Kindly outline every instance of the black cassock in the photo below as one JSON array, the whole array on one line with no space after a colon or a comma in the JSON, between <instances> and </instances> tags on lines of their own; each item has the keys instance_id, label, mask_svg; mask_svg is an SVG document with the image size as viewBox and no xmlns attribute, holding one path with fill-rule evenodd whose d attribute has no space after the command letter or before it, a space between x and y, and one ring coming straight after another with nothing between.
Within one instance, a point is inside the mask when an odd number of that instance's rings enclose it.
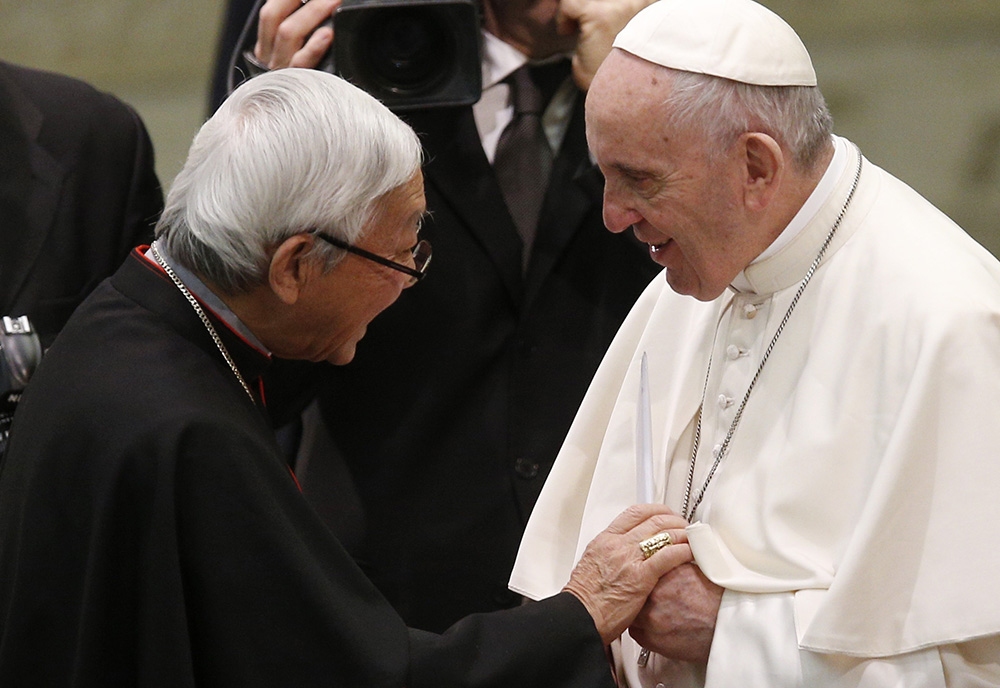
<instances>
[{"instance_id":1,"label":"black cassock","mask_svg":"<svg viewBox=\"0 0 1000 688\"><path fill-rule=\"evenodd\" d=\"M468 617L440 635L407 629L303 498L260 409L247 396L189 304L158 268L136 253L86 300L46 355L21 403L0 477L0 686L365 686L495 686L613 686L602 643L581 603L567 594L507 611ZM213 317L217 330L252 389L268 359Z\"/></svg>"}]
</instances>

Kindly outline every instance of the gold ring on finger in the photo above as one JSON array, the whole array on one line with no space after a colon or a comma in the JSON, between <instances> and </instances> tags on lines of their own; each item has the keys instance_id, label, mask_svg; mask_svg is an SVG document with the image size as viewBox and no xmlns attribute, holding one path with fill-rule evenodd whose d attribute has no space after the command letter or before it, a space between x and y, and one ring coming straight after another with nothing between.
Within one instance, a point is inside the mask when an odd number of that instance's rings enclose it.
<instances>
[{"instance_id":1,"label":"gold ring on finger","mask_svg":"<svg viewBox=\"0 0 1000 688\"><path fill-rule=\"evenodd\" d=\"M656 552L665 547L673 544L671 536L668 531L664 531L655 535L640 542L639 545L643 553L644 559L648 559Z\"/></svg>"}]
</instances>

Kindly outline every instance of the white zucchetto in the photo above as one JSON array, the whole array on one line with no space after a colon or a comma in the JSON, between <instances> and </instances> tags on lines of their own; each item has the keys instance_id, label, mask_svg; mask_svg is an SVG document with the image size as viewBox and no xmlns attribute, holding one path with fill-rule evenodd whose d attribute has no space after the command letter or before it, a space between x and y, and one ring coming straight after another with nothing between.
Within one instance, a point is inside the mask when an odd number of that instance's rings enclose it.
<instances>
[{"instance_id":1,"label":"white zucchetto","mask_svg":"<svg viewBox=\"0 0 1000 688\"><path fill-rule=\"evenodd\" d=\"M706 74L755 85L770 86L817 86L816 76L807 50L794 30L776 14L752 0L658 0L639 12L616 37L614 46L652 63L678 70Z\"/></svg>"}]
</instances>

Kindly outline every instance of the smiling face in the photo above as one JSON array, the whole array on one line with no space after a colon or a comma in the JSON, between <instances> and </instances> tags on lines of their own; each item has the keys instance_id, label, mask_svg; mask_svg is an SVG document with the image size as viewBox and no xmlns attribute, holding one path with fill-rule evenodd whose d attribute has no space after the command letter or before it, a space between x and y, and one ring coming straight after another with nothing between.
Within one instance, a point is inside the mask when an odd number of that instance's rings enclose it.
<instances>
[{"instance_id":1,"label":"smiling face","mask_svg":"<svg viewBox=\"0 0 1000 688\"><path fill-rule=\"evenodd\" d=\"M358 343L364 335L368 325L376 316L393 303L410 284L410 278L404 273L348 252L333 269L312 281L303 295L301 331L309 333L307 340L301 343L301 350L291 357L342 365L352 361ZM372 228L356 243L359 247L404 265L413 266L411 249L417 242L421 220L426 210L422 174L418 172L409 182L387 194L382 205L382 211L373 219Z\"/></svg>"},{"instance_id":2,"label":"smiling face","mask_svg":"<svg viewBox=\"0 0 1000 688\"><path fill-rule=\"evenodd\" d=\"M766 248L773 238L756 229L745 206L746 167L736 149L720 157L710 158L698 132L675 128L669 122L664 101L671 89L670 76L666 70L619 50L614 50L599 70L588 94L586 113L588 143L606 180L604 199L604 221L610 232L622 232L632 227L637 238L650 246L651 259L666 268L666 278L673 291L705 301L718 297L742 269Z\"/></svg>"}]
</instances>

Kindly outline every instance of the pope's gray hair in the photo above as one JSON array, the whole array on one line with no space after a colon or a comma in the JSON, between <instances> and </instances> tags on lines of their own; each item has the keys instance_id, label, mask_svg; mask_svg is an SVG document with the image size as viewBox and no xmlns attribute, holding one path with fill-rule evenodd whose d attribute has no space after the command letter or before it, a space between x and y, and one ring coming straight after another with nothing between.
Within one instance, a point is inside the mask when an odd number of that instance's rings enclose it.
<instances>
[{"instance_id":1,"label":"pope's gray hair","mask_svg":"<svg viewBox=\"0 0 1000 688\"><path fill-rule=\"evenodd\" d=\"M413 130L372 97L336 76L316 70L283 69L257 76L238 87L197 133L183 168L174 181L155 233L172 258L230 294L246 292L268 281L269 252L289 237L319 228L353 245L379 215L385 195L408 182L419 172L422 159L420 142ZM313 249L328 269L343 257L343 252L321 241Z\"/></svg>"},{"instance_id":2,"label":"pope's gray hair","mask_svg":"<svg viewBox=\"0 0 1000 688\"><path fill-rule=\"evenodd\" d=\"M706 138L709 156L718 158L728 151L741 135L748 132L763 132L775 139L791 156L794 162L802 172L812 172L831 141L833 122L824 98L818 87L798 86L758 86L703 74L667 69L671 76L671 90L665 101L671 123L679 127L692 127Z\"/></svg>"}]
</instances>

